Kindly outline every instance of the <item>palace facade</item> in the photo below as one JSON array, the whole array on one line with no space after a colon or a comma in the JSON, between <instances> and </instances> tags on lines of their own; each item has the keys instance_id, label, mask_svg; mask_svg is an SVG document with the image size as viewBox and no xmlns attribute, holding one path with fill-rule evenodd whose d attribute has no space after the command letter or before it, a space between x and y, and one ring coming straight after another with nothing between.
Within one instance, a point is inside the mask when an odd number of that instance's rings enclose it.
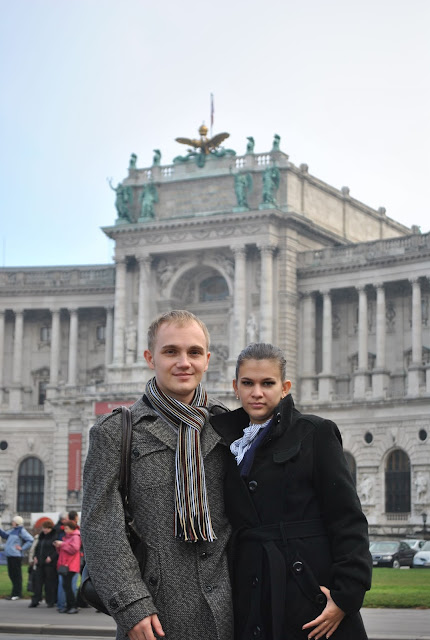
<instances>
[{"instance_id":1,"label":"palace facade","mask_svg":"<svg viewBox=\"0 0 430 640\"><path fill-rule=\"evenodd\" d=\"M232 409L237 405L231 386L236 356L247 343L257 340L276 343L286 352L294 398L301 411L328 416L340 426L344 446L373 535L406 535L423 529L423 515L430 511L430 321L430 234L422 235L388 218L384 209L375 210L352 198L347 187L338 190L311 175L306 165L293 166L276 139L269 153L236 155L230 150L177 157L172 165L162 166L157 152L152 168L138 169L133 155L127 177L116 188L117 219L102 231L115 241L114 265L0 269L0 507L6 524L17 511L29 520L31 512L51 512L80 507L82 468L88 445L88 432L97 415L137 399L151 373L143 360L148 325L157 314L173 308L186 308L202 317L211 332L211 362L204 385Z\"/></svg>"}]
</instances>

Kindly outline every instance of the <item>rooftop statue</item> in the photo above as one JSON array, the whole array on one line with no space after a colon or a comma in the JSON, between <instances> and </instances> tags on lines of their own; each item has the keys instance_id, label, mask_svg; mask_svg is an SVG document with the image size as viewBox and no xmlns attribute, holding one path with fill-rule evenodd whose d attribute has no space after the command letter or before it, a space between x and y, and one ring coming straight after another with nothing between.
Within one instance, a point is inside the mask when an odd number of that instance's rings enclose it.
<instances>
[{"instance_id":1,"label":"rooftop statue","mask_svg":"<svg viewBox=\"0 0 430 640\"><path fill-rule=\"evenodd\" d=\"M141 214L139 219L139 223L144 220L151 219L155 217L154 204L158 202L158 195L156 187L152 182L148 184L144 185L141 197Z\"/></svg>"},{"instance_id":2,"label":"rooftop statue","mask_svg":"<svg viewBox=\"0 0 430 640\"><path fill-rule=\"evenodd\" d=\"M247 139L248 140L246 148L246 153L249 154L254 153L255 140L254 139L252 136L248 136Z\"/></svg>"},{"instance_id":3,"label":"rooftop statue","mask_svg":"<svg viewBox=\"0 0 430 640\"><path fill-rule=\"evenodd\" d=\"M197 166L202 167L205 165L206 156L210 154L220 157L227 155L235 155L235 150L219 148L222 142L229 137L230 133L221 133L216 135L211 138L207 138L208 128L203 124L199 129L200 139L192 139L181 137L175 139L177 142L191 146L194 149L188 149L188 156L178 156L174 158L173 163L186 162L191 158L196 158Z\"/></svg>"},{"instance_id":4,"label":"rooftop statue","mask_svg":"<svg viewBox=\"0 0 430 640\"><path fill-rule=\"evenodd\" d=\"M237 200L237 204L239 209L248 209L248 194L251 193L253 186L253 182L252 177L250 173L240 173L235 176L235 191Z\"/></svg>"},{"instance_id":5,"label":"rooftop statue","mask_svg":"<svg viewBox=\"0 0 430 640\"><path fill-rule=\"evenodd\" d=\"M130 211L130 208L132 204L133 196L133 192L130 186L125 187L120 183L118 183L117 188L113 187L112 183L112 179L109 179L108 182L112 190L116 192L115 206L117 210L118 216L116 223L132 222Z\"/></svg>"},{"instance_id":6,"label":"rooftop statue","mask_svg":"<svg viewBox=\"0 0 430 640\"><path fill-rule=\"evenodd\" d=\"M130 157L129 164L129 169L134 169L136 168L137 156L135 153L132 153Z\"/></svg>"},{"instance_id":7,"label":"rooftop statue","mask_svg":"<svg viewBox=\"0 0 430 640\"><path fill-rule=\"evenodd\" d=\"M281 139L279 135L278 134L274 134L274 137L272 147L272 151L279 151L280 149L280 141Z\"/></svg>"},{"instance_id":8,"label":"rooftop statue","mask_svg":"<svg viewBox=\"0 0 430 640\"><path fill-rule=\"evenodd\" d=\"M159 166L161 162L161 151L158 149L154 149L153 164L153 166Z\"/></svg>"},{"instance_id":9,"label":"rooftop statue","mask_svg":"<svg viewBox=\"0 0 430 640\"><path fill-rule=\"evenodd\" d=\"M263 174L263 205L267 208L273 208L276 204L275 194L279 187L280 181L280 173L278 167L268 167Z\"/></svg>"}]
</instances>

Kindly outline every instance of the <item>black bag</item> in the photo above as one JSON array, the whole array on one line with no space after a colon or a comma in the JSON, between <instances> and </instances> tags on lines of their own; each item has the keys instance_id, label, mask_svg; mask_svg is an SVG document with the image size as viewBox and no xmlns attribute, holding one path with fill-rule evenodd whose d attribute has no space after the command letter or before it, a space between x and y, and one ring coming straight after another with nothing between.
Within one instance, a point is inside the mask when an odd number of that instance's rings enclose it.
<instances>
[{"instance_id":1,"label":"black bag","mask_svg":"<svg viewBox=\"0 0 430 640\"><path fill-rule=\"evenodd\" d=\"M69 567L65 565L61 565L57 567L57 571L58 575L65 576L69 573Z\"/></svg>"},{"instance_id":2,"label":"black bag","mask_svg":"<svg viewBox=\"0 0 430 640\"><path fill-rule=\"evenodd\" d=\"M120 482L119 487L122 499L124 509L126 529L126 534L131 548L138 562L142 577L144 572L146 557L145 546L134 527L133 518L129 508L128 499L129 493L131 464L130 463L130 458L132 431L131 411L122 405L122 440L121 449ZM87 565L83 567L80 589L80 594L85 602L97 610L110 616L110 614L95 589L88 571Z\"/></svg>"}]
</instances>

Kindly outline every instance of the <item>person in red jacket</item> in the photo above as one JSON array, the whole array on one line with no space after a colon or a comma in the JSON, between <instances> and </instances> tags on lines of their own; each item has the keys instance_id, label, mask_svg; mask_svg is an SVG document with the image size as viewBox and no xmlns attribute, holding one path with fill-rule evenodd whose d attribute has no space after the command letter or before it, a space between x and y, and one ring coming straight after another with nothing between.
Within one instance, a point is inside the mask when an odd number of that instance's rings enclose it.
<instances>
[{"instance_id":1,"label":"person in red jacket","mask_svg":"<svg viewBox=\"0 0 430 640\"><path fill-rule=\"evenodd\" d=\"M72 587L72 581L75 574L80 571L80 554L81 542L80 533L77 524L71 520L67 520L64 524L64 529L65 535L62 541L58 540L54 542L59 552L57 567L58 573L63 576L63 583L66 596L66 608L59 611L62 613L78 613L76 597Z\"/></svg>"}]
</instances>

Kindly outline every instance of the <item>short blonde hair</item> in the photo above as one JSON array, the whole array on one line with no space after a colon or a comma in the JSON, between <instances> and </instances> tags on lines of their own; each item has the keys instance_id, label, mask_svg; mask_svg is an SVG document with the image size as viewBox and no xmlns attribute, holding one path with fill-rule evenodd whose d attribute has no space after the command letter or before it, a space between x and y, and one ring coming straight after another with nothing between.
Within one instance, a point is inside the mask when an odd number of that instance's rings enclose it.
<instances>
[{"instance_id":1,"label":"short blonde hair","mask_svg":"<svg viewBox=\"0 0 430 640\"><path fill-rule=\"evenodd\" d=\"M194 321L202 330L205 336L207 349L209 352L210 341L210 337L208 329L203 321L191 312L184 310L173 310L164 313L154 320L148 328L147 339L149 351L153 352L155 345L157 334L160 327L164 324L174 323L181 327Z\"/></svg>"}]
</instances>

